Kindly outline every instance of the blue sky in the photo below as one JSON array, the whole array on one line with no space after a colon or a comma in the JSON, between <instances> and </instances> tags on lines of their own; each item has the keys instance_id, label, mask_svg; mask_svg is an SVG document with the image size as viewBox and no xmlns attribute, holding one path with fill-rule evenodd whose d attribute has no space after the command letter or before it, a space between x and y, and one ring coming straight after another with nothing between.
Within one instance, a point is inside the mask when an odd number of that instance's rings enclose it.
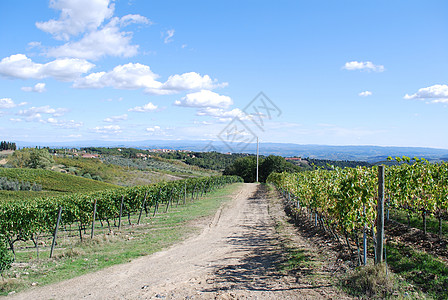
<instances>
[{"instance_id":1,"label":"blue sky","mask_svg":"<svg viewBox=\"0 0 448 300\"><path fill-rule=\"evenodd\" d=\"M448 1L334 1L218 1L74 0L32 1L0 1L0 140L46 142L99 140L112 141L169 140L223 140L232 135L242 140L246 137L259 136L262 141L307 144L405 146L448 148L448 83L447 79L448 61ZM257 99L245 108L261 91L269 99Z\"/></svg>"}]
</instances>

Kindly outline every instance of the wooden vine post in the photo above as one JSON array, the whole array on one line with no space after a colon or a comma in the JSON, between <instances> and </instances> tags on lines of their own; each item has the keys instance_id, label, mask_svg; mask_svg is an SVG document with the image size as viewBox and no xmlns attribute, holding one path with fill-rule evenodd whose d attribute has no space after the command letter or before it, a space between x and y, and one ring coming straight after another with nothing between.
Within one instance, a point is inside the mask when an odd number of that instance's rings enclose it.
<instances>
[{"instance_id":1,"label":"wooden vine post","mask_svg":"<svg viewBox=\"0 0 448 300\"><path fill-rule=\"evenodd\" d=\"M118 230L120 230L121 225L121 221L123 209L124 200L124 196L123 194L121 201L119 216Z\"/></svg>"},{"instance_id":2,"label":"wooden vine post","mask_svg":"<svg viewBox=\"0 0 448 300\"><path fill-rule=\"evenodd\" d=\"M138 219L137 225L141 224L140 223L141 218L143 210L144 210L146 203L147 196L147 192L146 190L143 202L141 208Z\"/></svg>"},{"instance_id":3,"label":"wooden vine post","mask_svg":"<svg viewBox=\"0 0 448 300\"><path fill-rule=\"evenodd\" d=\"M384 240L384 166L382 165L378 167L378 193L377 216L377 234L376 239L377 237L376 250L376 259L375 264L383 263Z\"/></svg>"},{"instance_id":4,"label":"wooden vine post","mask_svg":"<svg viewBox=\"0 0 448 300\"><path fill-rule=\"evenodd\" d=\"M92 222L91 235L91 239L93 239L94 235L95 220L96 216L97 206L97 199L95 199L94 202L93 215Z\"/></svg>"},{"instance_id":5,"label":"wooden vine post","mask_svg":"<svg viewBox=\"0 0 448 300\"><path fill-rule=\"evenodd\" d=\"M62 206L59 207L59 208L57 220L55 229L52 244L50 254L50 258L52 258L56 241L58 230L62 213Z\"/></svg>"},{"instance_id":6,"label":"wooden vine post","mask_svg":"<svg viewBox=\"0 0 448 300\"><path fill-rule=\"evenodd\" d=\"M363 264L364 266L367 265L367 232L366 225L364 225L363 230L363 258L364 256ZM365 215L365 204L363 208L364 213Z\"/></svg>"},{"instance_id":7,"label":"wooden vine post","mask_svg":"<svg viewBox=\"0 0 448 300\"><path fill-rule=\"evenodd\" d=\"M184 187L184 193L183 204L185 205L186 204L187 192L187 186L185 182Z\"/></svg>"}]
</instances>

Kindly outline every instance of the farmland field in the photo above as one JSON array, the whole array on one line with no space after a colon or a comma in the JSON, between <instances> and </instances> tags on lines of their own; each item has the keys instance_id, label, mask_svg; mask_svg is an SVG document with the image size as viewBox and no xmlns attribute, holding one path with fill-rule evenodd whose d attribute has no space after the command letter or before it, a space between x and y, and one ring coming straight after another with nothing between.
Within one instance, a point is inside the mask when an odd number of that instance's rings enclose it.
<instances>
[{"instance_id":1,"label":"farmland field","mask_svg":"<svg viewBox=\"0 0 448 300\"><path fill-rule=\"evenodd\" d=\"M214 219L206 221L206 230L200 235L170 250L165 250L158 255L167 256L170 262L150 256L141 261L120 266L110 274L94 273L32 291L44 294L50 293L59 297L82 297L92 289L106 294L99 286L86 284L98 276L113 283L122 272L135 273L134 284L113 290L113 295L153 297L158 294L186 297L196 294L211 298L226 294L226 290L239 297L295 298L299 289L303 297L349 298L364 295L379 297L412 294L416 297L430 297L443 300L447 292L439 288L448 282L448 253L446 249L444 204L446 164L430 164L418 160L411 164L402 164L386 169L387 205L391 220L386 225L387 267L376 263L376 248L370 236L375 236L377 185L378 166L273 174L267 179L282 193L279 199L268 186L247 184L232 199L227 206L219 207L221 199L212 205L218 212ZM30 200L5 201L1 207L1 235L6 237L18 263L35 265L45 269L47 264L64 278L70 278L158 250L192 233L184 224L202 210L191 212L188 218L181 212L206 203L216 195L226 195L217 188L243 179L234 176L193 178L151 185L108 189L111 185L70 175L61 174L49 171L39 172L23 169L3 173L11 179L18 178L23 173L25 179L49 178L45 186L54 190L39 192L23 192ZM30 281L45 285L58 281L59 276L42 278L37 274L30 275L30 268L21 269L14 267L4 274L10 279L2 288L4 292L29 288ZM62 207L61 228L54 256L48 260L58 207ZM61 180L79 179L63 191L51 180L58 181L49 174L57 174ZM91 192L72 193L84 180ZM122 243L129 243L138 247L130 252L117 251L116 247L128 248ZM185 287L185 271L196 274ZM423 206L427 214L423 223L417 222ZM423 229L410 229L403 223L410 214L409 225ZM52 197L31 200L33 193ZM156 279L142 275L155 272L161 275ZM367 234L366 244L361 243L363 231ZM176 259L176 264L171 259L179 255L190 259ZM150 240L145 236L150 232L157 234ZM166 281L173 282L169 287L159 285ZM426 182L432 182L422 190L419 186ZM140 249L148 242L149 252ZM83 291L73 287L80 285L87 286ZM197 220L192 222L200 227L205 224ZM265 292L259 293L260 286L268 287ZM282 204L290 217L283 216ZM400 278L406 279L401 287L398 283ZM205 261L213 264L207 267L201 263ZM294 229L288 222L296 224L299 229ZM61 269L52 264L62 262ZM82 263L81 258L88 262L94 257L94 262ZM67 268L80 270L66 273ZM96 192L91 182L98 183ZM24 278L17 281L11 277L17 276ZM96 253L96 247L102 247L100 253ZM16 296L26 298L26 292ZM371 283L359 283L364 279ZM250 282L245 278L250 273ZM204 273L203 268L212 270ZM191 269L191 264L199 267Z\"/></svg>"},{"instance_id":2,"label":"farmland field","mask_svg":"<svg viewBox=\"0 0 448 300\"><path fill-rule=\"evenodd\" d=\"M72 175L64 174L48 170L30 169L14 169L0 168L0 177L5 177L11 179L27 181L28 182L41 184L44 191L50 191L71 193L78 192L90 192L113 188L117 186L114 185L98 181L88 179Z\"/></svg>"}]
</instances>

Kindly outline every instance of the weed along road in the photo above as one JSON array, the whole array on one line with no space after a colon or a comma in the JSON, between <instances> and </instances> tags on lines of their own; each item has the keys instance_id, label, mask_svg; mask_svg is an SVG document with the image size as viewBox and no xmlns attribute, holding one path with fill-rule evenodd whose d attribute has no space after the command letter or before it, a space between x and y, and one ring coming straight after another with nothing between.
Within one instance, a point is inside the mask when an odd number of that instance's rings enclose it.
<instances>
[{"instance_id":1,"label":"weed along road","mask_svg":"<svg viewBox=\"0 0 448 300\"><path fill-rule=\"evenodd\" d=\"M265 186L256 184L244 184L233 196L232 200L223 205L207 222L199 221L197 225L202 227L201 233L163 251L136 259L128 263L115 266L52 285L40 287L7 297L11 299L184 299L330 299L348 298L323 279L316 283L298 278L280 270L278 266L284 259L283 248L280 241L281 237L275 226L278 218L285 218L280 201L271 199L272 195ZM307 247L305 242L300 242L303 247ZM292 230L287 235L293 235Z\"/></svg>"}]
</instances>

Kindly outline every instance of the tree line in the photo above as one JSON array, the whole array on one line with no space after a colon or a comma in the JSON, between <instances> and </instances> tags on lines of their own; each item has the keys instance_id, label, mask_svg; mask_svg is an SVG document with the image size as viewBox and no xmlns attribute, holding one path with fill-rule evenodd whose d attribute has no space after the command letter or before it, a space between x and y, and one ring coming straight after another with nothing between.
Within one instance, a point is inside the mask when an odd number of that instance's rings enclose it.
<instances>
[{"instance_id":1,"label":"tree line","mask_svg":"<svg viewBox=\"0 0 448 300\"><path fill-rule=\"evenodd\" d=\"M16 150L17 146L16 148L16 143L12 142L2 141L0 143L0 151L3 150Z\"/></svg>"},{"instance_id":2,"label":"tree line","mask_svg":"<svg viewBox=\"0 0 448 300\"><path fill-rule=\"evenodd\" d=\"M362 167L373 167L371 166L373 165L368 162L364 161L360 161L340 160L341 161L333 160L321 159L305 158L305 160L307 160L311 166L315 166L312 169L322 168L326 170L331 170L337 167L340 168L355 168L359 166Z\"/></svg>"},{"instance_id":3,"label":"tree line","mask_svg":"<svg viewBox=\"0 0 448 300\"><path fill-rule=\"evenodd\" d=\"M258 182L265 182L269 175L273 172L279 173L286 172L293 173L298 172L302 170L302 168L289 162L284 158L280 156L270 155L266 158L260 157L258 163L259 167L259 175ZM242 177L244 180L244 182L256 182L256 176L257 162L256 156L249 156L245 157L239 158L233 162L234 163L224 169L223 175L236 175Z\"/></svg>"},{"instance_id":4,"label":"tree line","mask_svg":"<svg viewBox=\"0 0 448 300\"><path fill-rule=\"evenodd\" d=\"M249 154L239 153L225 154L214 151L208 152L188 152L188 153L176 151L175 152L161 153L157 153L156 155L163 158L170 159L174 159L181 160L187 164L200 167L206 169L216 170L219 171L223 170L230 165L240 158L249 156Z\"/></svg>"}]
</instances>

